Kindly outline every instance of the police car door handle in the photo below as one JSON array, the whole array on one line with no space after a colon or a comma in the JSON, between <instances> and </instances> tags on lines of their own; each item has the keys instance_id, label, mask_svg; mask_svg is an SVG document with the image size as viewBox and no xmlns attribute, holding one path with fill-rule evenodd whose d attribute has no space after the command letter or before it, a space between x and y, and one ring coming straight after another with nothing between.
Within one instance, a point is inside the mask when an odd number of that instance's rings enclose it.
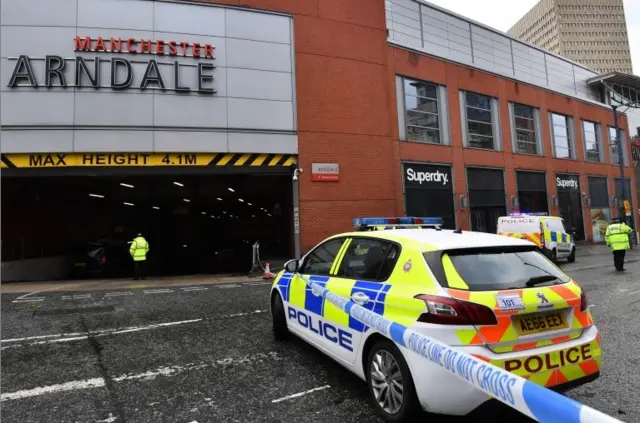
<instances>
[{"instance_id":1,"label":"police car door handle","mask_svg":"<svg viewBox=\"0 0 640 423\"><path fill-rule=\"evenodd\" d=\"M370 299L367 295L361 292L355 292L351 297L353 301L359 305L362 305L367 303Z\"/></svg>"}]
</instances>

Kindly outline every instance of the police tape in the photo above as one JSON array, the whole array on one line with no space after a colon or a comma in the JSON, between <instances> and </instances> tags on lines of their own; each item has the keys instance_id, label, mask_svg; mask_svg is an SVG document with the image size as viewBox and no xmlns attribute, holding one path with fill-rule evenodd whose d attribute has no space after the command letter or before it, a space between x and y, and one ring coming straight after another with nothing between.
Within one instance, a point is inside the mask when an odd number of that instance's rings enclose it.
<instances>
[{"instance_id":1,"label":"police tape","mask_svg":"<svg viewBox=\"0 0 640 423\"><path fill-rule=\"evenodd\" d=\"M560 394L447 345L390 320L355 303L331 292L324 287L297 274L312 290L314 294L322 297L365 325L374 329L397 344L438 365L482 391L531 418L543 423L622 423L621 421Z\"/></svg>"}]
</instances>

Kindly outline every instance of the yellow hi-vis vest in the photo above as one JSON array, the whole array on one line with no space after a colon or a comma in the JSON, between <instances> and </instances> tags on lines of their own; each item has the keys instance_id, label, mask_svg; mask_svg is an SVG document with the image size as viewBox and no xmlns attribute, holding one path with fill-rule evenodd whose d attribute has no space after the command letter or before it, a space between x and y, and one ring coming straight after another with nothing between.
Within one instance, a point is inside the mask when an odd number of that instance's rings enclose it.
<instances>
[{"instance_id":1,"label":"yellow hi-vis vest","mask_svg":"<svg viewBox=\"0 0 640 423\"><path fill-rule=\"evenodd\" d=\"M130 253L134 261L142 261L146 260L146 255L149 250L149 245L144 237L136 237L133 241L130 248Z\"/></svg>"},{"instance_id":2,"label":"yellow hi-vis vest","mask_svg":"<svg viewBox=\"0 0 640 423\"><path fill-rule=\"evenodd\" d=\"M605 239L607 244L611 249L613 251L622 250L626 250L630 249L629 234L632 233L632 229L627 225L623 223L615 223L608 226L605 235Z\"/></svg>"}]
</instances>

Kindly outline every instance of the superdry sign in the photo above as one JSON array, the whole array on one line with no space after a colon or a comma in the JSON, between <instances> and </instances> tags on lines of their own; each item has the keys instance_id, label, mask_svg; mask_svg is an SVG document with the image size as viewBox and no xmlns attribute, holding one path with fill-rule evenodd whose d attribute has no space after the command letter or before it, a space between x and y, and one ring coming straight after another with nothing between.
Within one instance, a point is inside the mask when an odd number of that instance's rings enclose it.
<instances>
[{"instance_id":1,"label":"superdry sign","mask_svg":"<svg viewBox=\"0 0 640 423\"><path fill-rule=\"evenodd\" d=\"M577 190L579 187L579 182L577 176L565 175L558 175L556 178L556 185L558 189L563 190Z\"/></svg>"},{"instance_id":2,"label":"superdry sign","mask_svg":"<svg viewBox=\"0 0 640 423\"><path fill-rule=\"evenodd\" d=\"M101 88L110 88L115 90L138 89L154 89L187 93L192 91L200 93L211 94L216 92L212 85L213 81L214 59L215 48L212 44L171 40L158 40L112 37L107 39L102 37L76 36L72 41L73 50L78 53L96 53L95 58L77 54L75 58L66 58L56 55L48 55L44 57L32 57L25 55L8 59L16 61L8 84L10 88L26 87ZM44 72L39 74L34 71L33 61L44 61ZM144 64L144 70L139 76L134 71L134 65ZM108 80L101 80L107 68L109 76ZM191 74L190 82L185 80L184 74ZM178 57L194 59L193 61L177 60ZM130 59L113 55L130 55ZM144 56L153 58L141 61ZM109 53L111 57L99 57Z\"/></svg>"},{"instance_id":3,"label":"superdry sign","mask_svg":"<svg viewBox=\"0 0 640 423\"><path fill-rule=\"evenodd\" d=\"M405 184L417 187L432 189L438 188L441 189L449 189L451 186L451 172L450 168L443 166L424 165L414 164L404 164L404 172Z\"/></svg>"}]
</instances>

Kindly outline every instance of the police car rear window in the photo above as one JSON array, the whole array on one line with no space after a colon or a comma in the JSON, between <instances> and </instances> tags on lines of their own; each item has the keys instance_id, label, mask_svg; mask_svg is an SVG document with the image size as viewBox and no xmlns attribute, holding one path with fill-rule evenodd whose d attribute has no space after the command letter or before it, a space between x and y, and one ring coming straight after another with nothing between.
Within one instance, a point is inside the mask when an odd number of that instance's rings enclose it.
<instances>
[{"instance_id":1,"label":"police car rear window","mask_svg":"<svg viewBox=\"0 0 640 423\"><path fill-rule=\"evenodd\" d=\"M449 259L452 266L471 291L488 291L510 289L521 289L536 286L542 286L568 282L569 280L550 260L535 248L523 247L489 247L481 248L440 251L439 254L425 253L425 257L436 277L442 286L458 285L448 279L455 277L452 272L447 270L443 262Z\"/></svg>"}]
</instances>

